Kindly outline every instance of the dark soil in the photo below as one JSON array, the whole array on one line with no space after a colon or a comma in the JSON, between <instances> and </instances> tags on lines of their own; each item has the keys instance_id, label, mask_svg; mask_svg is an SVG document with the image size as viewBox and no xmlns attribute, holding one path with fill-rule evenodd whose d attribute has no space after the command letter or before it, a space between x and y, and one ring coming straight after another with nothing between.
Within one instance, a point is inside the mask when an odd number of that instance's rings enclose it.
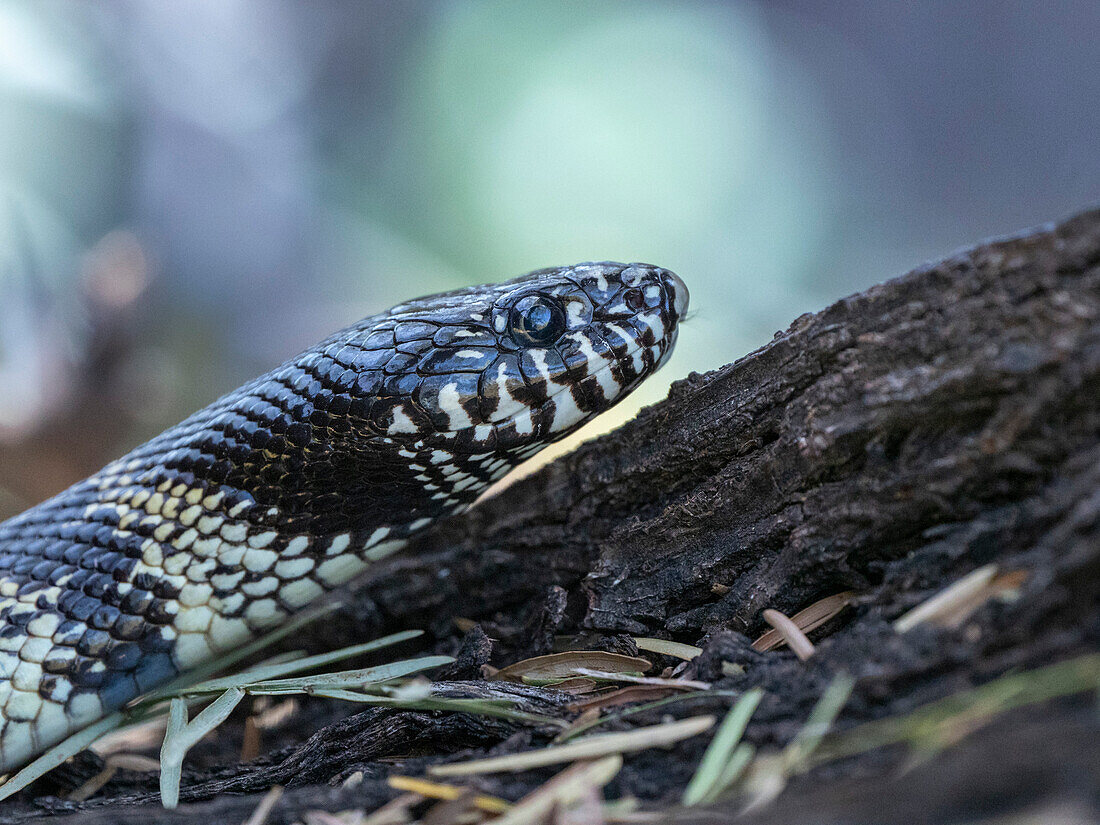
<instances>
[{"instance_id":1,"label":"dark soil","mask_svg":"<svg viewBox=\"0 0 1100 825\"><path fill-rule=\"evenodd\" d=\"M714 373L690 376L634 421L525 479L376 568L344 607L294 644L320 650L415 626L431 632L430 649L460 655L444 689L474 696L501 684L480 681L481 666L548 652L556 635L582 634L587 646L632 652L631 635L660 636L705 647L686 675L737 691L760 685L765 695L745 738L762 749L788 743L835 674L845 670L858 680L837 727L900 714L1005 674L1100 650L1100 211L1094 210L1054 226L977 247L800 318L765 347ZM49 815L54 823L240 822L273 783L288 786L267 822L300 822L305 810L373 809L397 794L384 784L390 772L417 775L435 761L540 747L553 732L482 717L373 709L309 700L281 728L267 733L259 759L238 763L241 725L231 723L188 762L179 811L159 809L155 774L120 773L87 803L63 802L64 795L98 770L97 757L84 754L3 806L0 823ZM896 748L828 764L795 781L773 807L746 816L745 822L955 822L1039 812L1043 820L1098 821L1100 720L1088 701L1066 700L1007 715L916 769L898 774L907 754ZM1016 601L989 601L956 630L922 627L901 636L891 628L896 617L974 569L990 562L1028 575ZM707 743L704 735L673 748L632 755L606 795L635 795L651 808L676 804ZM769 606L791 614L820 598L846 589L859 593L855 606L813 634L817 653L805 663L785 649L759 654L748 648ZM516 800L555 772L549 769L476 781L488 793ZM567 698L553 690L515 688L529 708L559 715ZM667 710L672 716L726 711L729 697L703 697ZM737 808L667 813L687 821L725 821ZM667 716L658 711L631 717L630 724L656 723ZM723 676L722 661L744 665L741 676ZM463 637L456 616L480 623ZM340 782L358 770L364 780L345 789Z\"/></svg>"}]
</instances>

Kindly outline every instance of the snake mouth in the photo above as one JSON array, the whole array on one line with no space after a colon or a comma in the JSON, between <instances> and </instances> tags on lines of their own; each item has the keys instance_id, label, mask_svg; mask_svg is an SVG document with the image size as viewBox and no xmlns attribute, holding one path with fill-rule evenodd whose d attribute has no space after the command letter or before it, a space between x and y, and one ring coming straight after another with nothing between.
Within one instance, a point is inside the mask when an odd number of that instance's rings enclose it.
<instances>
[{"instance_id":1,"label":"snake mouth","mask_svg":"<svg viewBox=\"0 0 1100 825\"><path fill-rule=\"evenodd\" d=\"M541 399L506 417L461 428L435 431L443 440L437 444L452 452L468 455L495 454L503 460L509 453L516 452L523 458L566 436L631 393L646 379L665 364L674 347L677 329L674 322L671 329L649 346L640 342L640 335L631 337L634 345L613 355L613 360L604 360L598 369L579 375L575 372L566 373L564 384L549 380L546 394Z\"/></svg>"},{"instance_id":2,"label":"snake mouth","mask_svg":"<svg viewBox=\"0 0 1100 825\"><path fill-rule=\"evenodd\" d=\"M540 417L544 422L544 434L554 440L562 437L623 399L666 363L674 348L677 330L674 321L671 330L651 345L637 344L595 370L586 374L571 384L557 386L540 406ZM636 364L637 355L651 353L651 366L647 365L643 357L640 365ZM589 389L593 383L600 388L599 398ZM615 384L614 393L607 393L608 379ZM634 373L632 377L626 378L628 369ZM577 394L583 396L578 404Z\"/></svg>"}]
</instances>

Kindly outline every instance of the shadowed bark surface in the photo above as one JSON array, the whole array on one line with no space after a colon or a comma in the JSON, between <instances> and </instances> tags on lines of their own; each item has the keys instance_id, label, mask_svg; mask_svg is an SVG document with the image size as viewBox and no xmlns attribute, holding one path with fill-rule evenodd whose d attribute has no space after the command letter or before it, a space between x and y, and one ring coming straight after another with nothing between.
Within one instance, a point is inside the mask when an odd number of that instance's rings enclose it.
<instances>
[{"instance_id":1,"label":"shadowed bark surface","mask_svg":"<svg viewBox=\"0 0 1100 825\"><path fill-rule=\"evenodd\" d=\"M838 727L900 714L1020 668L1032 669L1100 646L1100 213L1093 210L1062 223L974 248L800 318L765 347L711 374L690 376L635 420L518 483L374 569L344 608L310 632L309 647L320 650L412 626L431 630L437 651L461 652L446 689L480 696L479 666L547 652L557 634L582 634L589 646L633 652L631 635L660 636L705 647L686 675L732 690L765 689L745 738L761 749L787 744L835 674L844 670L858 679ZM0 813L0 823L53 813L53 822L197 822L204 818L244 819L272 783L290 787L267 822L294 823L308 809L374 808L394 795L384 781L390 772L415 775L452 754L504 753L544 745L553 732L480 717L374 709L350 716L349 706L317 701L273 736L263 757L238 765L231 726L185 771L181 810L163 813L155 803L156 778L148 774L120 774L93 800L78 805L58 798L99 769L87 755L40 782ZM743 822L949 821L1033 810L1095 813L1097 716L1079 702L1063 702L1009 715L916 771L897 777L904 751L881 750L816 769L795 781L773 809L750 814ZM990 562L1027 576L1015 601L991 600L955 630L922 626L902 636L891 628L896 617L972 570ZM707 736L629 757L607 796L632 794L652 805L674 804L696 767ZM818 599L846 589L859 594L854 606L814 634L818 652L805 663L785 649L759 655L748 647L766 607L793 613ZM476 780L488 792L514 800L555 773L549 769ZM528 710L559 712L561 693L517 688ZM730 699L704 696L675 710L676 715L724 712ZM684 813L685 821L717 821L737 809L732 804L713 813ZM475 629L462 641L455 617L477 621L492 642ZM890 794L889 806L858 804L868 795ZM632 717L629 724L657 723L659 711ZM355 788L339 788L353 770L365 776ZM722 661L744 665L741 675L724 675Z\"/></svg>"}]
</instances>

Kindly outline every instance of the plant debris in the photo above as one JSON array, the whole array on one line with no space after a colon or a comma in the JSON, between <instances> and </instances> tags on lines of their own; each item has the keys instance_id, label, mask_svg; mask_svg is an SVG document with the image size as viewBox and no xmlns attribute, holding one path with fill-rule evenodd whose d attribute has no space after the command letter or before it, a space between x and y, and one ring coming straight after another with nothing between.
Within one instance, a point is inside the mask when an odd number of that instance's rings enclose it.
<instances>
[{"instance_id":1,"label":"plant debris","mask_svg":"<svg viewBox=\"0 0 1100 825\"><path fill-rule=\"evenodd\" d=\"M596 734L568 744L550 746L543 749L461 763L450 763L431 767L428 774L436 776L460 776L485 773L522 771L544 766L665 746L699 734L713 726L716 718L708 715L636 729L622 733Z\"/></svg>"},{"instance_id":2,"label":"plant debris","mask_svg":"<svg viewBox=\"0 0 1100 825\"><path fill-rule=\"evenodd\" d=\"M548 684L576 676L589 669L620 675L644 673L652 668L652 663L645 659L597 650L574 650L534 657L517 662L499 670L493 678L514 681L522 681L528 684Z\"/></svg>"},{"instance_id":3,"label":"plant debris","mask_svg":"<svg viewBox=\"0 0 1100 825\"><path fill-rule=\"evenodd\" d=\"M808 634L841 613L851 602L855 595L850 590L821 599L788 619L803 634ZM788 642L780 630L774 628L763 634L753 642L753 648L761 652L768 651Z\"/></svg>"}]
</instances>

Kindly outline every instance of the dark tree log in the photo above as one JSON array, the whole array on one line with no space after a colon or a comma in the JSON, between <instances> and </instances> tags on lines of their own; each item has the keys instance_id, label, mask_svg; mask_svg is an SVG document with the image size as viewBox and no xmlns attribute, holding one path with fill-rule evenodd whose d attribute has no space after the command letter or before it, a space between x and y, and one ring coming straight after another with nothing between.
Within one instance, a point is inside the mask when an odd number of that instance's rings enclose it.
<instances>
[{"instance_id":1,"label":"dark tree log","mask_svg":"<svg viewBox=\"0 0 1100 825\"><path fill-rule=\"evenodd\" d=\"M458 646L454 617L477 620L496 641L494 663L545 651L556 633L585 633L593 645L630 648L628 634L662 636L706 646L691 673L734 689L762 686L766 695L746 735L758 747L787 743L836 671L847 670L859 680L839 725L897 714L1017 668L1037 666L1100 646L1100 210L1006 240L987 243L802 317L763 348L711 374L690 376L632 422L508 488L377 568L335 620L313 632L317 648L341 644L402 627L431 627L441 650ZM314 733L308 760L293 746L251 764L193 773L183 798L208 798L215 790L259 791L273 782L299 783L268 821L291 822L305 807L368 807L386 797L383 767L338 745L372 726L397 726L386 735L423 743L426 725L436 724L442 747L509 750L542 739L529 729L507 740L515 726L466 720L454 735L419 713L385 717L374 711ZM987 603L959 630L918 629L902 636L892 630L891 620L951 582L989 561L1028 574L1017 601ZM1096 755L1081 739L1099 733L1094 716L1059 707L1047 710L1052 749L1028 746L998 776L1046 776L1049 787L1001 780L1003 811L1051 798L1089 805L1089 793L1055 784L1041 768L1058 752L1068 770ZM790 613L841 589L859 593L856 607L826 628L814 657L803 664L787 652L752 654L746 637L764 630L760 614L768 606ZM609 792L633 793L658 804L675 802L706 744L694 740L675 749L633 756ZM803 778L782 801L795 816L815 800L864 822L842 791L824 793L824 782L877 782L902 754L876 755ZM950 756L967 776L990 778L987 762L1008 742L1029 742L1034 730L997 729ZM934 822L972 814L933 772L924 795L893 790L897 820L918 821L913 811L943 790ZM81 822L98 821L156 821L156 809L99 804L79 814ZM218 798L191 809L194 816L240 816L256 804L256 795ZM513 798L546 778L547 772L481 781L485 789ZM368 774L357 790L339 791L326 785L354 766ZM113 791L118 800L151 801L137 782ZM414 773L434 758L421 751L400 770ZM722 660L743 662L742 676L722 676ZM164 822L193 821L182 811L161 817ZM489 651L475 638L466 650Z\"/></svg>"},{"instance_id":2,"label":"dark tree log","mask_svg":"<svg viewBox=\"0 0 1100 825\"><path fill-rule=\"evenodd\" d=\"M1100 401L1100 212L1091 212L1052 228L976 248L836 303L819 314L803 316L768 345L720 370L676 383L666 401L645 410L636 420L515 485L372 574L353 624L359 632L374 613L380 626L446 622L455 615L481 619L520 614L555 584L568 590L575 620L600 632L658 633L691 640L716 627L756 631L763 607L793 608L846 587L895 594L890 611L920 600L944 576L1013 552L1034 551L1071 527L1079 497L1097 489L1083 481L1095 471ZM939 561L919 579L900 579L894 562L919 551Z\"/></svg>"}]
</instances>

